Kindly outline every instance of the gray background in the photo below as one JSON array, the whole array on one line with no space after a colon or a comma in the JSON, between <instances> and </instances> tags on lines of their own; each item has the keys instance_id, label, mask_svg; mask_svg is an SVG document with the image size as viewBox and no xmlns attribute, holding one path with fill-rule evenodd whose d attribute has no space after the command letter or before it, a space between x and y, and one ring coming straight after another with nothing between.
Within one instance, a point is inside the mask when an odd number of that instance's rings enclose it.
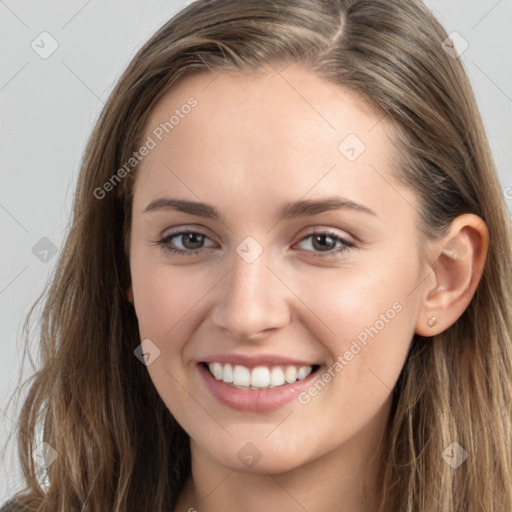
<instances>
[{"instance_id":1,"label":"gray background","mask_svg":"<svg viewBox=\"0 0 512 512\"><path fill-rule=\"evenodd\" d=\"M73 189L86 139L114 83L134 53L149 36L189 1L128 1L98 0L61 2L44 0L20 1L0 0L0 107L1 111L0 138L1 179L0 192L0 230L2 245L0 271L0 320L2 328L0 366L0 442L2 446L14 423L14 410L5 406L20 376L22 351L21 326L28 309L40 293L54 266L68 222ZM449 33L456 31L470 44L461 57L470 76L487 129L505 195L512 208L512 64L512 0L429 0L424 2L433 11ZM11 441L5 459L0 460L0 505L18 488L21 475ZM51 49L52 40L39 35L46 30L59 45L54 53L44 59L31 47L33 43L40 53ZM31 374L31 367L25 364L23 380Z\"/></svg>"}]
</instances>

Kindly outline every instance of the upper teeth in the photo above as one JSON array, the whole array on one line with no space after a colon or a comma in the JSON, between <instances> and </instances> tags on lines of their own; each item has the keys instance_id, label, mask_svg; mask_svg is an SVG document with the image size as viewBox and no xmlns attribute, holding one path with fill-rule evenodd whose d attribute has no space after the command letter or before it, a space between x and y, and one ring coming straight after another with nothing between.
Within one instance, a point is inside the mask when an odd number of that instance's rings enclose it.
<instances>
[{"instance_id":1,"label":"upper teeth","mask_svg":"<svg viewBox=\"0 0 512 512\"><path fill-rule=\"evenodd\" d=\"M222 364L217 362L208 363L209 370L217 380L222 380L227 383L231 383L236 386L251 389L273 387L282 385L286 383L292 383L297 380L301 380L308 376L312 370L312 366L302 366L298 367L289 365L284 367L276 366L270 368L265 366L260 366L250 369L241 365Z\"/></svg>"}]
</instances>

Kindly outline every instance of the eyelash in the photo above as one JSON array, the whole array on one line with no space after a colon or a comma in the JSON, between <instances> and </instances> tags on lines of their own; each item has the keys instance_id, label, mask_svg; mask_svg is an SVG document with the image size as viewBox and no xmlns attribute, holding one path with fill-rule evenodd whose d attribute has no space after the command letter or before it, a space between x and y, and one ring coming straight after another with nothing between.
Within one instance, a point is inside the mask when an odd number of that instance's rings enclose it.
<instances>
[{"instance_id":1,"label":"eyelash","mask_svg":"<svg viewBox=\"0 0 512 512\"><path fill-rule=\"evenodd\" d=\"M301 239L300 242L301 242L315 235L326 235L333 239L336 242L341 242L344 246L344 247L323 252L306 250L306 252L311 253L312 257L327 257L335 255L340 255L348 251L355 246L355 244L329 231L314 231ZM155 242L155 244L161 246L164 251L171 253L186 256L192 256L196 255L204 249L186 250L186 251L172 247L169 244L172 239L185 234L199 234L206 238L210 238L207 235L199 231L189 230L182 230L168 235Z\"/></svg>"}]
</instances>

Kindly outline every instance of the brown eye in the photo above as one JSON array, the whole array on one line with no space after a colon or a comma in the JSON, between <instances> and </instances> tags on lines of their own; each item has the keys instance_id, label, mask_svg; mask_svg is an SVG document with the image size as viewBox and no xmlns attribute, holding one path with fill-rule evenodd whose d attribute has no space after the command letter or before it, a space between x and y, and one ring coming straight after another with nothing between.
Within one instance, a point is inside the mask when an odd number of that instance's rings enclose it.
<instances>
[{"instance_id":1,"label":"brown eye","mask_svg":"<svg viewBox=\"0 0 512 512\"><path fill-rule=\"evenodd\" d=\"M204 235L194 232L185 233L178 235L174 235L181 238L182 245L187 249L196 249L201 248L204 242Z\"/></svg>"},{"instance_id":2,"label":"brown eye","mask_svg":"<svg viewBox=\"0 0 512 512\"><path fill-rule=\"evenodd\" d=\"M315 232L308 235L301 240L302 243L306 240L311 239L311 243L309 244L312 249L308 249L305 251L312 253L313 257L320 256L320 257L327 256L336 255L347 251L356 245L353 243L333 233L327 232ZM324 254L314 254L316 253L326 253ZM338 249L335 248L338 244Z\"/></svg>"},{"instance_id":3,"label":"brown eye","mask_svg":"<svg viewBox=\"0 0 512 512\"><path fill-rule=\"evenodd\" d=\"M201 249L205 248L204 243L210 238L200 232L189 230L183 230L167 235L157 242L158 244L162 246L164 250L175 254L192 255L199 253Z\"/></svg>"}]
</instances>

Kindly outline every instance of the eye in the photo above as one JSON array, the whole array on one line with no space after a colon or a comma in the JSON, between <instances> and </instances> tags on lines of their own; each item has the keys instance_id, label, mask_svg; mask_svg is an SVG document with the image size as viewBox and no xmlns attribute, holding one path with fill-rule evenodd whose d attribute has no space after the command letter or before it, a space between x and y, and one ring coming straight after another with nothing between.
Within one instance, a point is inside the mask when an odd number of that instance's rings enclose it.
<instances>
[{"instance_id":1,"label":"eye","mask_svg":"<svg viewBox=\"0 0 512 512\"><path fill-rule=\"evenodd\" d=\"M206 248L204 245L210 238L202 232L184 229L180 231L169 234L154 243L163 247L163 250L170 253L188 256L196 255L201 252ZM309 246L313 249L305 249L314 257L324 257L335 256L350 250L355 244L333 233L326 231L317 231L308 235L301 239L300 243L310 239ZM177 244L182 247L176 247ZM176 242L172 241L176 238Z\"/></svg>"},{"instance_id":2,"label":"eye","mask_svg":"<svg viewBox=\"0 0 512 512\"><path fill-rule=\"evenodd\" d=\"M203 233L197 231L187 230L182 230L167 235L156 242L156 244L161 246L166 251L175 254L179 254L189 256L197 254L204 248L203 246L205 240L209 240L209 237ZM182 248L176 246L176 244L172 242L175 238L178 241Z\"/></svg>"},{"instance_id":3,"label":"eye","mask_svg":"<svg viewBox=\"0 0 512 512\"><path fill-rule=\"evenodd\" d=\"M311 239L310 243L306 244L313 248L313 250L307 250L307 252L311 252L313 257L325 257L334 256L346 252L355 246L355 244L333 233L324 231L315 231L302 239L301 242ZM337 249L335 248L336 244L341 244Z\"/></svg>"}]
</instances>

